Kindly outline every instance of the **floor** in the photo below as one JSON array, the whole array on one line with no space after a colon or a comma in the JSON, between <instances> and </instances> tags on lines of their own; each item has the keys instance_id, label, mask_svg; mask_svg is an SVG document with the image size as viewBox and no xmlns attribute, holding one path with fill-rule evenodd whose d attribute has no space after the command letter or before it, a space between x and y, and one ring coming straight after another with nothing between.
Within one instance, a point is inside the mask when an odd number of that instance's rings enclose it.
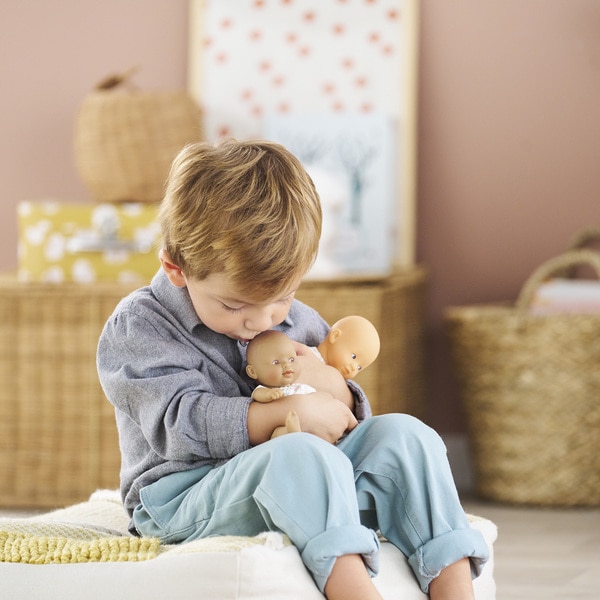
<instances>
[{"instance_id":1,"label":"floor","mask_svg":"<svg viewBox=\"0 0 600 600\"><path fill-rule=\"evenodd\" d=\"M600 600L600 508L590 509L540 509L506 506L469 499L462 499L466 511L489 519L497 524L499 532L495 547L495 576L497 587L497 600ZM20 516L20 511L0 511L0 516Z\"/></svg>"},{"instance_id":2,"label":"floor","mask_svg":"<svg viewBox=\"0 0 600 600\"><path fill-rule=\"evenodd\" d=\"M497 600L600 600L600 508L590 509L537 509L506 506L465 499L463 504L467 512L488 518L498 525L498 538L495 544L495 578L497 586Z\"/></svg>"}]
</instances>

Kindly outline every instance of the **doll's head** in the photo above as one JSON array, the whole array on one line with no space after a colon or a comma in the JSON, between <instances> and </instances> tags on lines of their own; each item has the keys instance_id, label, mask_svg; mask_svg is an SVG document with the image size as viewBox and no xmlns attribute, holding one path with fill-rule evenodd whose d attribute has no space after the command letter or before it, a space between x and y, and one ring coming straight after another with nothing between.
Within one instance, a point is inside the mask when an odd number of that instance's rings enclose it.
<instances>
[{"instance_id":1,"label":"doll's head","mask_svg":"<svg viewBox=\"0 0 600 600\"><path fill-rule=\"evenodd\" d=\"M268 330L258 335L248 343L246 355L247 363L246 372L248 376L264 386L271 387L283 387L296 381L300 374L300 369L296 351L293 342L288 336L281 332L273 330Z\"/></svg>"},{"instance_id":2,"label":"doll's head","mask_svg":"<svg viewBox=\"0 0 600 600\"><path fill-rule=\"evenodd\" d=\"M342 318L333 325L324 341L317 348L327 364L338 369L345 379L352 379L361 371L373 363L379 354L380 346L380 339L377 331L373 324L364 317L353 315Z\"/></svg>"}]
</instances>

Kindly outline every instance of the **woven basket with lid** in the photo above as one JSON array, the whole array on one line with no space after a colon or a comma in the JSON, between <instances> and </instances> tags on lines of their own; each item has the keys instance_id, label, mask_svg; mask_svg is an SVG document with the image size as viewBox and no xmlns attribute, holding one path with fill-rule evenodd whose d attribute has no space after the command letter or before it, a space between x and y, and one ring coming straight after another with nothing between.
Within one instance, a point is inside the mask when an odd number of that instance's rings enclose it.
<instances>
[{"instance_id":1,"label":"woven basket with lid","mask_svg":"<svg viewBox=\"0 0 600 600\"><path fill-rule=\"evenodd\" d=\"M76 165L82 180L95 202L137 202L152 203L159 202L162 198L166 178L175 155L185 144L202 139L200 110L192 98L184 91L142 91L131 86L128 73L109 77L98 84L85 98L76 119L74 144Z\"/></svg>"}]
</instances>

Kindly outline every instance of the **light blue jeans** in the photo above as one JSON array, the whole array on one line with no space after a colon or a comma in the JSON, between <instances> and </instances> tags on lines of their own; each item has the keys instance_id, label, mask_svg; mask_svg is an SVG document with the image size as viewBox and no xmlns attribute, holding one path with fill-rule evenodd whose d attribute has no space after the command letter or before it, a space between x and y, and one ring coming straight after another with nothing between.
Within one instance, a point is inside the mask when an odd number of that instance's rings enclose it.
<instances>
[{"instance_id":1,"label":"light blue jeans","mask_svg":"<svg viewBox=\"0 0 600 600\"><path fill-rule=\"evenodd\" d=\"M266 530L283 531L298 549L304 562L322 593L337 556L360 553L371 576L378 572L378 548L377 529L405 554L422 590L427 593L430 582L447 566L464 557L470 557L473 576L478 576L488 557L488 548L480 532L470 528L459 501L442 441L434 431L415 418L400 413L372 417L362 423L335 446L307 433L286 434L241 453L223 465L210 470L203 468L170 475L141 490L141 504L134 512L134 522L140 535L158 537L168 544L217 535L255 535Z\"/></svg>"}]
</instances>

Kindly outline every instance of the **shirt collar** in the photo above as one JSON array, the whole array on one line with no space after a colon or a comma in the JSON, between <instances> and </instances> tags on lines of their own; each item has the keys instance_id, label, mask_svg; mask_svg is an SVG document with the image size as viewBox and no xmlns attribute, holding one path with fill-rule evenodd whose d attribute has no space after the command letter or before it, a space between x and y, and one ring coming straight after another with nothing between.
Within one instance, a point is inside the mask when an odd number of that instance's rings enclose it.
<instances>
[{"instance_id":1,"label":"shirt collar","mask_svg":"<svg viewBox=\"0 0 600 600\"><path fill-rule=\"evenodd\" d=\"M175 287L169 280L163 269L161 267L154 277L150 285L153 293L158 300L180 323L185 330L192 332L197 326L202 324L194 308L188 292L187 287Z\"/></svg>"}]
</instances>

